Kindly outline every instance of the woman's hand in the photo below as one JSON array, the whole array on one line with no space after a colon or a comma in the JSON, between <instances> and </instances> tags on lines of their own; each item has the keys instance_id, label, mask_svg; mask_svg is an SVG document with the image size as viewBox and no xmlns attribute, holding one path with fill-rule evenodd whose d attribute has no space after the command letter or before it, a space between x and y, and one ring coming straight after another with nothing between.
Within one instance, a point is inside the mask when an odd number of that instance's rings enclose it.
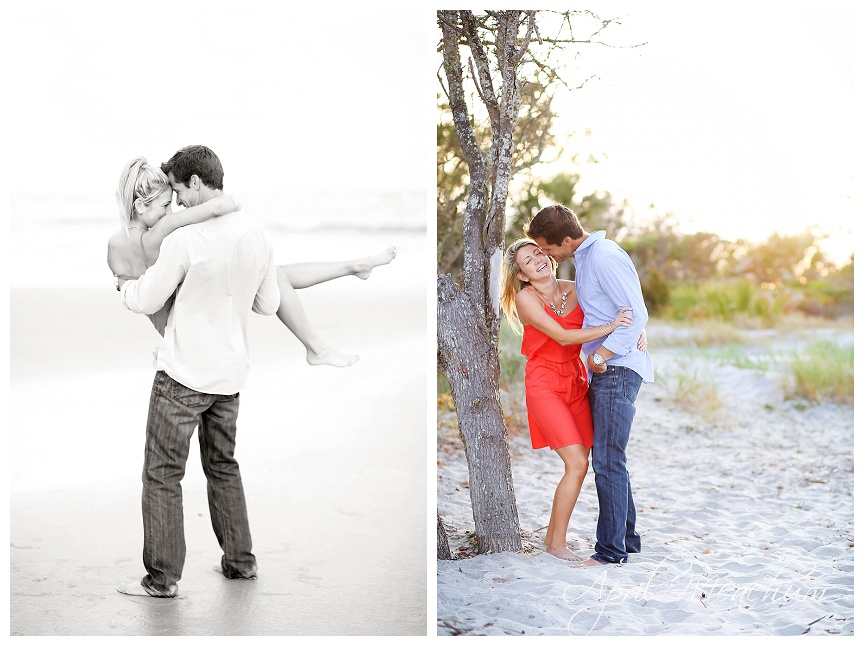
<instances>
[{"instance_id":1,"label":"woman's hand","mask_svg":"<svg viewBox=\"0 0 864 646\"><path fill-rule=\"evenodd\" d=\"M633 316L628 312L632 311L632 308L626 307L621 307L616 318L612 322L613 327L616 328L620 326L627 326L631 325L633 321Z\"/></svg>"},{"instance_id":2,"label":"woman's hand","mask_svg":"<svg viewBox=\"0 0 864 646\"><path fill-rule=\"evenodd\" d=\"M638 350L643 351L643 352L647 350L648 344L647 330L643 329L637 342L637 346Z\"/></svg>"}]
</instances>

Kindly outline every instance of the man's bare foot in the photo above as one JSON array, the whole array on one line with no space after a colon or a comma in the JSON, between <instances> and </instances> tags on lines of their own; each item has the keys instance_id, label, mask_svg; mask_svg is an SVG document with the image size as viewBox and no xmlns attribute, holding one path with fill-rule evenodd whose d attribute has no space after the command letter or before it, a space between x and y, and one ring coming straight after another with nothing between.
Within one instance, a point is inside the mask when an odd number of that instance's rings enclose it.
<instances>
[{"instance_id":1,"label":"man's bare foot","mask_svg":"<svg viewBox=\"0 0 864 646\"><path fill-rule=\"evenodd\" d=\"M583 560L577 564L570 567L585 567L600 566L605 564L591 558Z\"/></svg>"},{"instance_id":2,"label":"man's bare foot","mask_svg":"<svg viewBox=\"0 0 864 646\"><path fill-rule=\"evenodd\" d=\"M327 347L320 351L316 352L307 349L307 361L311 366L323 365L327 365L335 367L347 367L352 365L359 360L359 356L343 353L331 348Z\"/></svg>"},{"instance_id":3,"label":"man's bare foot","mask_svg":"<svg viewBox=\"0 0 864 646\"><path fill-rule=\"evenodd\" d=\"M389 263L395 258L397 251L395 247L389 247L389 248L377 254L360 259L355 262L354 273L357 277L364 280L368 278L375 267Z\"/></svg>"},{"instance_id":4,"label":"man's bare foot","mask_svg":"<svg viewBox=\"0 0 864 646\"><path fill-rule=\"evenodd\" d=\"M562 548L553 548L547 545L546 546L546 552L551 555L557 558L569 561L581 561L581 558L574 553L568 548L566 546Z\"/></svg>"}]
</instances>

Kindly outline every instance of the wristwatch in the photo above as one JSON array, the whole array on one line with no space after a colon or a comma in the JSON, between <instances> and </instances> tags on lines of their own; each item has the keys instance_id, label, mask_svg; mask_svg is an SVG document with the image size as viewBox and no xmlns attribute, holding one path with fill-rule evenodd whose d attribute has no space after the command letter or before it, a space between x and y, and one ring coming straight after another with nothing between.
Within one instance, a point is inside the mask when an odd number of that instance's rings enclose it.
<instances>
[{"instance_id":1,"label":"wristwatch","mask_svg":"<svg viewBox=\"0 0 864 646\"><path fill-rule=\"evenodd\" d=\"M592 356L592 360L595 365L601 365L605 363L605 360L600 353L593 353Z\"/></svg>"}]
</instances>

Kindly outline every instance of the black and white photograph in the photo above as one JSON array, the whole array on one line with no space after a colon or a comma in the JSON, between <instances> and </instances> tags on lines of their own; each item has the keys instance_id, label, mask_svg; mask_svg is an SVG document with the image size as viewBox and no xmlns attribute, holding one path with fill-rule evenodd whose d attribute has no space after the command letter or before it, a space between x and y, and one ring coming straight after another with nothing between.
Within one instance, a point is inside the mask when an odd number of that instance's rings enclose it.
<instances>
[{"instance_id":1,"label":"black and white photograph","mask_svg":"<svg viewBox=\"0 0 864 646\"><path fill-rule=\"evenodd\" d=\"M9 195L10 381L9 465L10 635L39 636L425 635L427 631L427 282L427 136L415 117L428 95L422 10L219 1L115 3L77 2L16 3L5 8L7 173Z\"/></svg>"}]
</instances>

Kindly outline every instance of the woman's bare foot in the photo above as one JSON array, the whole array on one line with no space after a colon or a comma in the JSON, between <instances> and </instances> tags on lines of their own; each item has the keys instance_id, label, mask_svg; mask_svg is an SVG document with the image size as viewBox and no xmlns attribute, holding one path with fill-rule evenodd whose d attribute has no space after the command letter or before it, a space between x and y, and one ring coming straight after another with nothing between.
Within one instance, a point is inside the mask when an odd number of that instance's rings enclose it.
<instances>
[{"instance_id":1,"label":"woman's bare foot","mask_svg":"<svg viewBox=\"0 0 864 646\"><path fill-rule=\"evenodd\" d=\"M326 347L316 353L311 350L307 350L307 362L311 365L315 366L320 365L328 365L336 367L347 367L352 365L359 360L359 356L346 354L329 347Z\"/></svg>"},{"instance_id":2,"label":"woman's bare foot","mask_svg":"<svg viewBox=\"0 0 864 646\"><path fill-rule=\"evenodd\" d=\"M581 561L581 558L571 551L568 547L558 548L553 548L547 545L546 550L547 553L557 558L569 561Z\"/></svg>"},{"instance_id":3,"label":"woman's bare foot","mask_svg":"<svg viewBox=\"0 0 864 646\"><path fill-rule=\"evenodd\" d=\"M395 247L389 247L389 248L377 254L360 259L355 262L353 273L359 278L364 280L368 278L375 267L389 263L395 258L397 251Z\"/></svg>"},{"instance_id":4,"label":"woman's bare foot","mask_svg":"<svg viewBox=\"0 0 864 646\"><path fill-rule=\"evenodd\" d=\"M604 564L592 558L588 558L571 567L585 567L600 566Z\"/></svg>"}]
</instances>

